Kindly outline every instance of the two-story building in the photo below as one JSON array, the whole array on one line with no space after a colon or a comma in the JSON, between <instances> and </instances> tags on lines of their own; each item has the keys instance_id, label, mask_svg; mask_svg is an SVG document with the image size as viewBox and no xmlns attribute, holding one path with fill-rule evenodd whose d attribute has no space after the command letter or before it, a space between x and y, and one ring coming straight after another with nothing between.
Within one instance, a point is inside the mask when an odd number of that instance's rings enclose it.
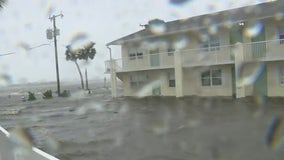
<instances>
[{"instance_id":1,"label":"two-story building","mask_svg":"<svg viewBox=\"0 0 284 160\"><path fill-rule=\"evenodd\" d=\"M239 8L183 19L167 22L157 19L151 21L146 25L144 29L137 32L113 41L107 44L108 47L112 45L121 45L121 59L112 59L106 62L107 73L111 73L112 79L112 92L114 97L117 96L116 85L116 77L123 81L124 96L150 96L154 95L169 96L175 96L179 97L195 95L200 96L236 96L237 98L254 95L271 96L284 96L284 1L275 1L256 5Z\"/></svg>"}]
</instances>

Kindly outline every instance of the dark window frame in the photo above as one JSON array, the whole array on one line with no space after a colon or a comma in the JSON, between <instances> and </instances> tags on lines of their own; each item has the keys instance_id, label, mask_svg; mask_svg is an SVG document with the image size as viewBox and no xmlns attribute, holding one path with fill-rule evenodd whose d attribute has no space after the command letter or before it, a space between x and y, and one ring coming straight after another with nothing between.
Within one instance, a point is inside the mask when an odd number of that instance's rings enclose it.
<instances>
[{"instance_id":1,"label":"dark window frame","mask_svg":"<svg viewBox=\"0 0 284 160\"><path fill-rule=\"evenodd\" d=\"M212 70L207 70L203 72L201 72L201 86L210 86L208 87L215 86L222 86L223 84L223 73L222 69L210 69Z\"/></svg>"},{"instance_id":2,"label":"dark window frame","mask_svg":"<svg viewBox=\"0 0 284 160\"><path fill-rule=\"evenodd\" d=\"M175 51L175 49L173 48L168 48L167 50L168 56L173 56Z\"/></svg>"},{"instance_id":3,"label":"dark window frame","mask_svg":"<svg viewBox=\"0 0 284 160\"><path fill-rule=\"evenodd\" d=\"M136 53L137 59L143 59L143 55L144 57L143 52L138 52Z\"/></svg>"},{"instance_id":4,"label":"dark window frame","mask_svg":"<svg viewBox=\"0 0 284 160\"><path fill-rule=\"evenodd\" d=\"M129 53L128 56L129 56L129 60L135 60L136 58L136 54L134 53Z\"/></svg>"}]
</instances>

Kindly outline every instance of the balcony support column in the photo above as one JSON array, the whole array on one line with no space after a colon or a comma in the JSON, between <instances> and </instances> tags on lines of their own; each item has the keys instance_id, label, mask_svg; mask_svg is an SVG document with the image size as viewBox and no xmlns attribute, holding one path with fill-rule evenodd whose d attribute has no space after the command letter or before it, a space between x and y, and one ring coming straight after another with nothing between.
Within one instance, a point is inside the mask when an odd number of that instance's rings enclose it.
<instances>
[{"instance_id":1,"label":"balcony support column","mask_svg":"<svg viewBox=\"0 0 284 160\"><path fill-rule=\"evenodd\" d=\"M112 97L114 98L118 97L117 88L117 80L116 76L117 76L115 71L114 64L115 63L114 60L111 59L110 63L111 65L110 69L111 71L111 89Z\"/></svg>"},{"instance_id":2,"label":"balcony support column","mask_svg":"<svg viewBox=\"0 0 284 160\"><path fill-rule=\"evenodd\" d=\"M182 60L182 56L179 50L177 50L174 54L174 63L175 79L176 95L176 97L182 97L184 96L183 91L183 75Z\"/></svg>"},{"instance_id":3,"label":"balcony support column","mask_svg":"<svg viewBox=\"0 0 284 160\"><path fill-rule=\"evenodd\" d=\"M241 98L245 97L245 86L243 82L242 81L241 71L243 63L244 63L244 52L243 45L242 43L238 43L235 45L235 49L233 51L234 56L235 60L235 70L236 92L236 98Z\"/></svg>"}]
</instances>

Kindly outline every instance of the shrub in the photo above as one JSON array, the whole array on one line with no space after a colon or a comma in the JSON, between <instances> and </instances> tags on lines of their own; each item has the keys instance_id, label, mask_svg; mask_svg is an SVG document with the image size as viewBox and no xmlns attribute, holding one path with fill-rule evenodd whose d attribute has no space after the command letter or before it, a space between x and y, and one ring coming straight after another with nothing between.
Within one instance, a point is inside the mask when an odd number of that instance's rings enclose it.
<instances>
[{"instance_id":1,"label":"shrub","mask_svg":"<svg viewBox=\"0 0 284 160\"><path fill-rule=\"evenodd\" d=\"M31 92L28 92L28 101L32 101L36 100L35 94Z\"/></svg>"},{"instance_id":2,"label":"shrub","mask_svg":"<svg viewBox=\"0 0 284 160\"><path fill-rule=\"evenodd\" d=\"M70 97L71 96L70 91L66 90L65 89L62 93L61 92L59 96L62 97Z\"/></svg>"},{"instance_id":3,"label":"shrub","mask_svg":"<svg viewBox=\"0 0 284 160\"><path fill-rule=\"evenodd\" d=\"M52 91L51 90L47 90L47 91L43 93L43 99L49 99L53 98L52 93Z\"/></svg>"}]
</instances>

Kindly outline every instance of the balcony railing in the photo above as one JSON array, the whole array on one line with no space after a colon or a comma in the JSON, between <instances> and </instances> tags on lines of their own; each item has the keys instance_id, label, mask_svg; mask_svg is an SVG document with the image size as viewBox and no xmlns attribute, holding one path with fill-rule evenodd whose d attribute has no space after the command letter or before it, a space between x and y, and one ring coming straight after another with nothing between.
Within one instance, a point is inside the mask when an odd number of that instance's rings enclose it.
<instances>
[{"instance_id":1,"label":"balcony railing","mask_svg":"<svg viewBox=\"0 0 284 160\"><path fill-rule=\"evenodd\" d=\"M247 61L257 61L255 60L262 61L269 61L280 60L284 60L284 55L283 51L284 47L284 43L283 40L272 40L270 41L262 41L258 42L246 43L243 44L244 52L244 60Z\"/></svg>"},{"instance_id":2,"label":"balcony railing","mask_svg":"<svg viewBox=\"0 0 284 160\"><path fill-rule=\"evenodd\" d=\"M138 56L126 57L119 59L117 59L113 60L114 70L117 72L136 71L139 70L160 69L169 68L173 68L174 66L174 55L170 54L170 52L164 52L166 53L146 54L140 55ZM106 61L105 66L106 64L106 72L109 73L111 64L110 61Z\"/></svg>"},{"instance_id":3,"label":"balcony railing","mask_svg":"<svg viewBox=\"0 0 284 160\"><path fill-rule=\"evenodd\" d=\"M183 66L202 66L220 64L226 64L233 63L234 59L233 53L232 52L232 48L235 46L229 45L225 46L222 46L206 48L202 48L185 50L181 51L182 55L182 60Z\"/></svg>"},{"instance_id":4,"label":"balcony railing","mask_svg":"<svg viewBox=\"0 0 284 160\"><path fill-rule=\"evenodd\" d=\"M208 48L203 48L183 50L179 51L181 55L181 62L183 67L198 66L203 66L223 64L234 64L234 50L236 46L232 45L223 45L225 46L220 46ZM114 72L121 72L134 71L155 69L159 69L174 68L174 53L170 52L164 52L166 53L149 54L145 54L137 56L127 57L122 58L113 60ZM283 54L284 46L284 40L273 40L271 41L263 41L259 42L243 43L243 47L244 61L248 62L251 61L265 61L284 60L284 52ZM110 61L106 61L106 73L110 73Z\"/></svg>"}]
</instances>

